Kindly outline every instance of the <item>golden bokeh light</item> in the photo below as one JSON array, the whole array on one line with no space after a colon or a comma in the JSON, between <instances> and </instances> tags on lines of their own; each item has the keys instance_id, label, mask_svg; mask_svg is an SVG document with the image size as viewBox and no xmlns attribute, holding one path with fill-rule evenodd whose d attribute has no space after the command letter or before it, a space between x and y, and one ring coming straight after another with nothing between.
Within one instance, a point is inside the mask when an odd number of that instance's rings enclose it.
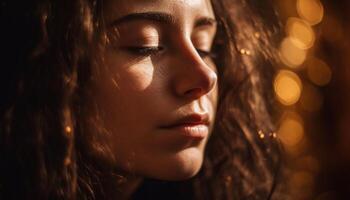
<instances>
[{"instance_id":1,"label":"golden bokeh light","mask_svg":"<svg viewBox=\"0 0 350 200\"><path fill-rule=\"evenodd\" d=\"M324 14L324 9L322 3L318 0L297 0L297 11L300 17L301 17L307 21L312 25L315 25L321 22L323 18Z\"/></svg>"},{"instance_id":2,"label":"golden bokeh light","mask_svg":"<svg viewBox=\"0 0 350 200\"><path fill-rule=\"evenodd\" d=\"M280 56L283 63L288 66L292 68L296 68L300 66L305 60L307 55L307 51L304 49L300 48L297 44L296 39L291 37L286 37L282 42L280 48Z\"/></svg>"},{"instance_id":3,"label":"golden bokeh light","mask_svg":"<svg viewBox=\"0 0 350 200\"><path fill-rule=\"evenodd\" d=\"M67 136L72 136L72 128L70 126L66 126L65 128L65 132Z\"/></svg>"},{"instance_id":4,"label":"golden bokeh light","mask_svg":"<svg viewBox=\"0 0 350 200\"><path fill-rule=\"evenodd\" d=\"M276 76L274 82L274 88L277 98L282 104L287 106L295 104L299 99L302 91L302 84L300 79L296 73L286 70L280 70Z\"/></svg>"},{"instance_id":5,"label":"golden bokeh light","mask_svg":"<svg viewBox=\"0 0 350 200\"><path fill-rule=\"evenodd\" d=\"M325 103L325 98L320 87L330 83L332 76L332 69L320 60L314 57L325 55L319 52L319 48L323 43L325 32L334 37L332 34L337 33L339 36L339 29L329 29L330 26L323 26L329 22L329 15L325 16L325 12L328 7L323 8L322 0L288 0L286 1L278 1L282 16L283 22L285 22L285 36L281 42L279 48L279 56L282 63L273 81L275 95L277 100L281 103L280 111L284 113L279 119L276 133L286 153L287 159L286 171L288 171L288 177L286 180L286 186L291 195L292 199L315 199L314 193L317 186L315 181L318 175L323 169L319 159L319 154L314 152L313 149L315 144L314 137L322 131L323 124L318 118L322 113L322 109Z\"/></svg>"},{"instance_id":6,"label":"golden bokeh light","mask_svg":"<svg viewBox=\"0 0 350 200\"><path fill-rule=\"evenodd\" d=\"M299 144L302 140L304 136L304 128L303 123L301 117L296 113L293 112L286 114L279 127L277 134L280 139L285 146L295 146Z\"/></svg>"},{"instance_id":7,"label":"golden bokeh light","mask_svg":"<svg viewBox=\"0 0 350 200\"><path fill-rule=\"evenodd\" d=\"M300 99L300 103L303 110L310 112L314 112L320 110L323 104L323 97L318 88L315 87L310 84L307 84L303 86L303 91Z\"/></svg>"},{"instance_id":8,"label":"golden bokeh light","mask_svg":"<svg viewBox=\"0 0 350 200\"><path fill-rule=\"evenodd\" d=\"M291 40L298 48L303 49L308 49L312 47L315 41L315 34L313 30L309 24L304 20L300 19L301 18L290 17L287 22L286 27L286 32L291 39Z\"/></svg>"},{"instance_id":9,"label":"golden bokeh light","mask_svg":"<svg viewBox=\"0 0 350 200\"><path fill-rule=\"evenodd\" d=\"M332 72L330 68L326 63L319 59L315 58L312 58L307 64L307 74L309 79L315 84L319 86L324 86L328 84L331 80L332 76Z\"/></svg>"}]
</instances>

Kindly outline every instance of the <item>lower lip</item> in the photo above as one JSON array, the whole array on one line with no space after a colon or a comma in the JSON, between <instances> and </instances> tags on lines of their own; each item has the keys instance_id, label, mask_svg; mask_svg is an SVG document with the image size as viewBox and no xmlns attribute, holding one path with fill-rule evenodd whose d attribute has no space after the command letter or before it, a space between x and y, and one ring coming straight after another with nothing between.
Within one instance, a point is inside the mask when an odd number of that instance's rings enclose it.
<instances>
[{"instance_id":1,"label":"lower lip","mask_svg":"<svg viewBox=\"0 0 350 200\"><path fill-rule=\"evenodd\" d=\"M173 130L177 132L178 132L184 136L193 138L202 139L206 137L209 133L209 129L207 125L201 124L197 124L199 125L181 125L168 128L168 129Z\"/></svg>"}]
</instances>

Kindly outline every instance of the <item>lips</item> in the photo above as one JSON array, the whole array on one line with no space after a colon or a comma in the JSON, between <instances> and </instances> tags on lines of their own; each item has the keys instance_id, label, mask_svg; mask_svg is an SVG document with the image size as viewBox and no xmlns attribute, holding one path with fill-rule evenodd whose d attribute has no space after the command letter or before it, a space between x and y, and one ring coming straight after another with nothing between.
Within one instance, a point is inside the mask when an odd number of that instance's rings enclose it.
<instances>
[{"instance_id":1,"label":"lips","mask_svg":"<svg viewBox=\"0 0 350 200\"><path fill-rule=\"evenodd\" d=\"M209 115L205 113L206 114L193 113L195 114L191 114L181 117L179 117L172 122L160 128L165 129L173 132L176 134L180 134L184 136L194 138L198 138L202 139L206 137L209 133Z\"/></svg>"}]
</instances>

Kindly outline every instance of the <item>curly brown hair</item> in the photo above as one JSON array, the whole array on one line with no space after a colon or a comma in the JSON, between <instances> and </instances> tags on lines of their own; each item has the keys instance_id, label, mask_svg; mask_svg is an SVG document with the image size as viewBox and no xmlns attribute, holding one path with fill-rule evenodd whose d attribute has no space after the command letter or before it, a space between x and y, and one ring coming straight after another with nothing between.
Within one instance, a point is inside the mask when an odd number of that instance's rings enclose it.
<instances>
[{"instance_id":1,"label":"curly brown hair","mask_svg":"<svg viewBox=\"0 0 350 200\"><path fill-rule=\"evenodd\" d=\"M1 0L1 36L2 60L0 114L0 199L113 199L107 195L106 185L110 188L118 187L113 180L122 179L114 170L114 158L109 149L104 145L103 136L106 132L103 125L97 104L93 102L91 86L101 70L99 63L99 54L107 42L102 12L103 8L103 0L28 0L20 3L8 0ZM219 25L214 47L219 79L219 101L214 133L210 139L205 154L204 164L199 174L189 180L178 182L167 182L148 179L134 195L135 199L270 199L276 183L276 175L279 164L279 146L273 135L274 127L271 117L273 101L271 91L271 79L273 75L273 62L275 58L275 45L279 39L280 26L270 2L258 0L211 0Z\"/></svg>"}]
</instances>

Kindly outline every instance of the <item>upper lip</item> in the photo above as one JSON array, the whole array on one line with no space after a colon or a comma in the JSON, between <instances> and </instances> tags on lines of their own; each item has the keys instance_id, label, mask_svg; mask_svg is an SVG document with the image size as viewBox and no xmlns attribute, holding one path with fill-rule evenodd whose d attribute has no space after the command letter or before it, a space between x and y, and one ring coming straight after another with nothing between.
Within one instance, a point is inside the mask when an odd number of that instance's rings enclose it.
<instances>
[{"instance_id":1,"label":"upper lip","mask_svg":"<svg viewBox=\"0 0 350 200\"><path fill-rule=\"evenodd\" d=\"M189 126L202 125L209 125L209 115L206 113L193 113L184 116L178 117L176 119L162 127L163 128L170 128L178 126L189 125Z\"/></svg>"}]
</instances>

